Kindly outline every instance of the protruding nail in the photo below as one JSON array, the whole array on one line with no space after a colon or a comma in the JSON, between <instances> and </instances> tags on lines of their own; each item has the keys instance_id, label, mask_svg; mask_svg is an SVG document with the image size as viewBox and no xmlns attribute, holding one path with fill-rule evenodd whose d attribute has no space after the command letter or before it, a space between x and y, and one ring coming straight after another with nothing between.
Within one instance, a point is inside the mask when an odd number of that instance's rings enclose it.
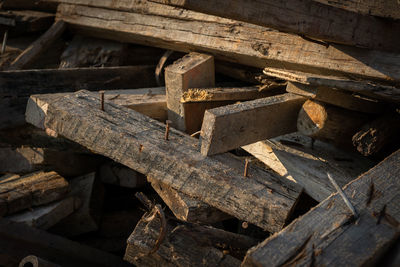
<instances>
[{"instance_id":1,"label":"protruding nail","mask_svg":"<svg viewBox=\"0 0 400 267\"><path fill-rule=\"evenodd\" d=\"M246 157L245 164L244 173L244 177L248 177L248 167L249 161Z\"/></svg>"},{"instance_id":2,"label":"protruding nail","mask_svg":"<svg viewBox=\"0 0 400 267\"><path fill-rule=\"evenodd\" d=\"M104 95L105 91L100 91L99 94L100 92L101 104L100 108L103 112L104 110Z\"/></svg>"},{"instance_id":3,"label":"protruding nail","mask_svg":"<svg viewBox=\"0 0 400 267\"><path fill-rule=\"evenodd\" d=\"M172 121L168 120L166 122L165 138L165 140L169 140L169 136L170 124L172 124Z\"/></svg>"}]
</instances>

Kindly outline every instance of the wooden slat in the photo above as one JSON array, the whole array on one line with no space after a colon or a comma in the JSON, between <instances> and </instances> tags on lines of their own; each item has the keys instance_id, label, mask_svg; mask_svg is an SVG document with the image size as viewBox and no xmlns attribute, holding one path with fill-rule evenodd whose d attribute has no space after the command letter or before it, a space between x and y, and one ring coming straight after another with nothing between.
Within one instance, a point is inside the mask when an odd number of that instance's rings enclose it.
<instances>
[{"instance_id":1,"label":"wooden slat","mask_svg":"<svg viewBox=\"0 0 400 267\"><path fill-rule=\"evenodd\" d=\"M220 59L260 68L269 67L307 71L311 71L315 73L345 73L373 79L392 80L400 80L398 69L400 64L399 55L391 53L381 52L339 45L332 45L328 47L293 35L277 32L261 26L230 20L149 2L136 0L127 2L126 1L104 0L95 2L87 0L63 0L63 2L76 3L97 7L91 7L63 4L59 6L57 17L66 21L72 28L93 36L127 42L137 43L185 52L194 51L209 53Z\"/></svg>"},{"instance_id":2,"label":"wooden slat","mask_svg":"<svg viewBox=\"0 0 400 267\"><path fill-rule=\"evenodd\" d=\"M265 68L264 73L268 75L293 82L309 85L318 88L333 88L347 90L375 98L382 99L387 101L399 103L400 101L400 88L398 87L382 84L366 80L349 79L342 76L335 76L319 75L298 71L289 71L281 69L271 68Z\"/></svg>"},{"instance_id":3,"label":"wooden slat","mask_svg":"<svg viewBox=\"0 0 400 267\"><path fill-rule=\"evenodd\" d=\"M274 96L208 110L206 111L201 131L201 140L202 142L201 151L203 155L211 155L226 152L233 149L262 140L275 137L296 131L296 118L301 106L305 100L303 97L290 94L285 94Z\"/></svg>"},{"instance_id":4,"label":"wooden slat","mask_svg":"<svg viewBox=\"0 0 400 267\"><path fill-rule=\"evenodd\" d=\"M157 179L189 196L196 197L208 204L236 217L250 222L272 232L280 230L283 226L297 200L301 190L295 184L283 182L275 175L255 167L249 169L249 178L243 177L243 170L244 162L229 154L210 157L203 157L198 151L198 140L190 137L172 128L169 133L169 140L165 140L165 125L134 111L106 102L105 113L98 108L99 100L88 92L82 91L56 99L50 99L43 96L34 96L29 100L27 110L27 121L41 128L50 128L61 135L78 143L88 148L95 153L104 155L139 172Z\"/></svg>"},{"instance_id":5,"label":"wooden slat","mask_svg":"<svg viewBox=\"0 0 400 267\"><path fill-rule=\"evenodd\" d=\"M346 152L339 149L330 144L319 141L312 142L311 138L302 135L297 133L294 133L259 142L245 146L242 148L264 163L270 168L280 175L297 183L304 187L304 192L320 203L336 191L326 176L327 171L332 174L339 185L343 186L353 180L373 166L372 162L361 156L356 153Z\"/></svg>"},{"instance_id":6,"label":"wooden slat","mask_svg":"<svg viewBox=\"0 0 400 267\"><path fill-rule=\"evenodd\" d=\"M42 36L33 43L18 56L10 65L9 70L17 70L26 68L33 63L36 58L50 47L53 42L61 36L66 28L66 23L59 20L52 25Z\"/></svg>"},{"instance_id":7,"label":"wooden slat","mask_svg":"<svg viewBox=\"0 0 400 267\"><path fill-rule=\"evenodd\" d=\"M400 22L396 21L385 21L369 16L364 16L318 3L311 0L302 1L292 0L287 0L283 2L278 0L262 0L258 1L236 0L227 0L223 1L213 0L150 0L152 1L176 6L210 14L273 28L286 32L290 32L303 35L320 40L325 40L329 42L344 44L375 49L384 49L399 52L400 38L393 37L400 29ZM391 40L391 42L387 42L383 40Z\"/></svg>"},{"instance_id":8,"label":"wooden slat","mask_svg":"<svg viewBox=\"0 0 400 267\"><path fill-rule=\"evenodd\" d=\"M344 191L360 216L355 219L339 194L334 194L302 217L296 220L279 233L269 238L257 246L249 250L245 259L243 266L307 266L311 264L315 266L355 266L374 265L374 260L389 248L390 244L398 239L400 215L399 201L400 197L400 182L398 178L400 174L400 151L397 151L375 167L344 187Z\"/></svg>"}]
</instances>

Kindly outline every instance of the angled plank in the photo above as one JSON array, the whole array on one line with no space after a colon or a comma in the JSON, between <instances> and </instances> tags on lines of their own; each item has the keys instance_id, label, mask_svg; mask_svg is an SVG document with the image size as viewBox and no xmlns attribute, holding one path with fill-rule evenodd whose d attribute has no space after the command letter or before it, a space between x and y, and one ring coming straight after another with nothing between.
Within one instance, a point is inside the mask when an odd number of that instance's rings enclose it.
<instances>
[{"instance_id":1,"label":"angled plank","mask_svg":"<svg viewBox=\"0 0 400 267\"><path fill-rule=\"evenodd\" d=\"M344 191L360 216L355 219L339 194L334 194L309 212L293 222L278 234L272 236L257 246L249 250L242 266L289 266L293 265L306 266L312 264L316 266L329 266L333 264L337 266L357 266L374 265L374 261L387 250L392 243L398 239L400 220L400 182L398 178L400 174L400 149L375 167L344 187Z\"/></svg>"},{"instance_id":2,"label":"angled plank","mask_svg":"<svg viewBox=\"0 0 400 267\"><path fill-rule=\"evenodd\" d=\"M296 117L301 107L305 100L303 97L290 94L285 94L274 96L208 110L205 112L201 133L201 153L204 155L212 155L229 151L230 150L265 139L271 138L296 131Z\"/></svg>"},{"instance_id":3,"label":"angled plank","mask_svg":"<svg viewBox=\"0 0 400 267\"><path fill-rule=\"evenodd\" d=\"M289 182L283 181L273 173L267 172L255 167L249 168L249 175L250 179L243 177L243 170L244 162L229 154L220 155L212 157L204 157L198 151L198 140L190 137L174 129L169 130L169 140L165 140L165 125L129 109L110 103L105 103L105 112L98 109L99 99L84 90L56 99L49 99L44 96L32 96L28 102L27 111L27 121L41 128L49 128L67 138L75 141L94 152L108 157L139 172L157 179L189 196L196 197L208 204L229 214L252 223L272 232L280 230L294 207L301 191L298 186Z\"/></svg>"},{"instance_id":4,"label":"angled plank","mask_svg":"<svg viewBox=\"0 0 400 267\"><path fill-rule=\"evenodd\" d=\"M89 35L97 37L154 46L184 52L197 51L214 55L218 59L261 68L273 67L291 70L299 70L322 74L337 73L343 73L349 76L355 75L363 78L400 81L400 75L398 71L400 63L399 54L363 49L340 45L331 45L327 47L318 43L308 41L298 36L277 32L267 28L247 23L212 16L146 1L103 0L94 2L90 0L61 0L65 3L78 4L83 5L76 5L60 4L56 18L66 21L74 29Z\"/></svg>"},{"instance_id":5,"label":"angled plank","mask_svg":"<svg viewBox=\"0 0 400 267\"><path fill-rule=\"evenodd\" d=\"M273 68L265 68L263 72L267 75L278 78L287 80L292 82L304 84L312 86L317 89L332 88L341 89L357 93L375 98L397 103L400 103L400 88L394 86L382 84L376 82L351 78L350 79L343 76L337 76L319 75L300 71L296 71Z\"/></svg>"},{"instance_id":6,"label":"angled plank","mask_svg":"<svg viewBox=\"0 0 400 267\"><path fill-rule=\"evenodd\" d=\"M320 203L336 191L326 176L327 171L332 174L339 185L343 186L350 182L373 166L372 162L361 156L356 153L346 152L339 149L327 143L316 141L312 144L311 138L302 135L298 133L293 133L268 140L262 141L242 147L245 150L264 163L268 167L287 179L294 181L304 187L304 192Z\"/></svg>"},{"instance_id":7,"label":"angled plank","mask_svg":"<svg viewBox=\"0 0 400 267\"><path fill-rule=\"evenodd\" d=\"M42 36L33 43L18 56L10 65L9 70L16 70L23 69L29 67L34 61L38 56L49 48L53 42L59 38L63 33L67 26L64 22L59 20L52 25Z\"/></svg>"},{"instance_id":8,"label":"angled plank","mask_svg":"<svg viewBox=\"0 0 400 267\"><path fill-rule=\"evenodd\" d=\"M307 36L315 39L367 48L380 49L399 52L400 38L394 37L400 29L400 21L382 21L381 19L370 16L364 16L341 9L335 8L310 0L301 1L293 0L280 1L278 0L261 0L257 1L239 0L227 0L223 1L213 0L150 0L152 1L172 5L197 11L204 13L247 22L277 29L281 31L294 33ZM383 40L391 40L390 44Z\"/></svg>"}]
</instances>

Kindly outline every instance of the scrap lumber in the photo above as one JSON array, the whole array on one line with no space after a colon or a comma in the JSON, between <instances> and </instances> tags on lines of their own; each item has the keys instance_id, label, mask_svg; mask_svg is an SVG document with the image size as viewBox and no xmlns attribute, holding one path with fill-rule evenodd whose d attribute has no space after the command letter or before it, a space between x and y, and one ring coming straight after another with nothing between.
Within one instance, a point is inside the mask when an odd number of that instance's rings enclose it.
<instances>
[{"instance_id":1,"label":"scrap lumber","mask_svg":"<svg viewBox=\"0 0 400 267\"><path fill-rule=\"evenodd\" d=\"M351 11L365 15L369 15L389 18L396 19L400 19L400 15L399 2L396 0L360 0L356 1L338 0L333 1L325 0L313 0L318 2L335 7Z\"/></svg>"},{"instance_id":2,"label":"scrap lumber","mask_svg":"<svg viewBox=\"0 0 400 267\"><path fill-rule=\"evenodd\" d=\"M215 75L214 58L209 55L197 53L190 53L172 64L165 69L165 80L167 95L168 119L172 121L174 128L191 134L196 131L190 124L180 101L183 94L190 88L215 87Z\"/></svg>"},{"instance_id":3,"label":"scrap lumber","mask_svg":"<svg viewBox=\"0 0 400 267\"><path fill-rule=\"evenodd\" d=\"M29 10L38 10L50 12L55 12L59 3L43 0L3 0L2 3L2 8L8 10L6 9Z\"/></svg>"},{"instance_id":4,"label":"scrap lumber","mask_svg":"<svg viewBox=\"0 0 400 267\"><path fill-rule=\"evenodd\" d=\"M22 259L18 266L21 267L25 267L29 266L36 267L61 267L60 265L52 263L48 261L33 255L30 255Z\"/></svg>"},{"instance_id":5,"label":"scrap lumber","mask_svg":"<svg viewBox=\"0 0 400 267\"><path fill-rule=\"evenodd\" d=\"M181 106L183 110L186 127L188 133L193 133L199 131L201 128L205 111L211 109L236 103L240 101L247 101L284 93L283 87L278 87L269 89L265 89L260 91L259 87L241 87L233 88L226 87L222 88L203 88L199 89L195 88L187 90L182 96L180 100Z\"/></svg>"},{"instance_id":6,"label":"scrap lumber","mask_svg":"<svg viewBox=\"0 0 400 267\"><path fill-rule=\"evenodd\" d=\"M346 146L351 143L352 137L369 118L369 116L363 113L359 113L347 110L320 102L309 100L307 100L302 107L299 113L298 112L297 126L298 131L305 135L309 136L315 139L323 140L334 143L341 146Z\"/></svg>"},{"instance_id":7,"label":"scrap lumber","mask_svg":"<svg viewBox=\"0 0 400 267\"><path fill-rule=\"evenodd\" d=\"M10 221L24 223L32 227L45 230L53 226L59 222L59 221L73 213L81 204L79 198L69 197L62 200L46 205L35 208L29 211L22 212L5 217Z\"/></svg>"},{"instance_id":8,"label":"scrap lumber","mask_svg":"<svg viewBox=\"0 0 400 267\"><path fill-rule=\"evenodd\" d=\"M54 22L55 15L51 13L29 10L16 10L10 11L0 10L0 29L5 27L2 25L11 26L7 22L8 19L12 19L15 23L12 28L8 28L11 35L15 36L20 35L32 33L46 31Z\"/></svg>"},{"instance_id":9,"label":"scrap lumber","mask_svg":"<svg viewBox=\"0 0 400 267\"><path fill-rule=\"evenodd\" d=\"M104 183L117 185L122 187L131 188L138 188L146 184L146 177L143 175L135 171L120 164L114 162L110 162L103 165L99 168L99 179Z\"/></svg>"},{"instance_id":10,"label":"scrap lumber","mask_svg":"<svg viewBox=\"0 0 400 267\"><path fill-rule=\"evenodd\" d=\"M155 179L148 177L148 179L154 189L163 200L173 213L177 219L188 222L195 223L211 224L225 220L231 218L230 216L217 209L212 207L205 203L197 199L188 196Z\"/></svg>"},{"instance_id":11,"label":"scrap lumber","mask_svg":"<svg viewBox=\"0 0 400 267\"><path fill-rule=\"evenodd\" d=\"M301 265L328 266L333 264L339 266L357 266L374 265L374 261L387 250L392 243L398 239L400 215L398 205L400 197L400 182L398 178L400 174L400 151L397 151L373 168L344 187L344 192L358 213L358 217L354 217L339 194L334 194L303 216L293 222L282 231L272 236L257 246L249 250L242 266L282 266Z\"/></svg>"},{"instance_id":12,"label":"scrap lumber","mask_svg":"<svg viewBox=\"0 0 400 267\"><path fill-rule=\"evenodd\" d=\"M9 263L4 266L17 266L22 259L28 255L35 255L39 257L63 266L130 266L119 257L96 249L85 246L59 236L53 235L42 230L33 228L20 223L11 222L1 217L0 222L0 253L3 257L0 257L0 265L4 261Z\"/></svg>"},{"instance_id":13,"label":"scrap lumber","mask_svg":"<svg viewBox=\"0 0 400 267\"><path fill-rule=\"evenodd\" d=\"M284 32L289 32L315 39L335 43L345 44L365 48L394 51L399 52L400 38L393 38L400 29L400 22L396 21L383 21L381 19L370 16L365 16L361 15L341 9L335 8L310 0L303 1L291 0L284 1L272 0L251 1L241 0L228 0L224 1L212 0L150 0L155 2L167 4L189 9L204 13L273 28L277 29ZM390 40L394 43L389 44L383 40Z\"/></svg>"},{"instance_id":14,"label":"scrap lumber","mask_svg":"<svg viewBox=\"0 0 400 267\"><path fill-rule=\"evenodd\" d=\"M347 90L374 98L381 99L389 102L400 103L400 88L382 83L367 80L355 79L354 77L350 78L342 76L324 75L319 75L300 71L286 70L274 68L264 68L264 74L274 77L290 81L292 82L304 84L312 86L316 88L324 87Z\"/></svg>"},{"instance_id":15,"label":"scrap lumber","mask_svg":"<svg viewBox=\"0 0 400 267\"><path fill-rule=\"evenodd\" d=\"M101 210L103 203L104 190L100 181L96 179L95 173L92 173L76 178L70 181L71 186L71 190L68 195L71 197L78 197L82 203L78 210L77 210L69 216L60 221L57 225L52 228L51 232L59 233L65 236L73 236L97 230L99 227L99 223L101 215Z\"/></svg>"},{"instance_id":16,"label":"scrap lumber","mask_svg":"<svg viewBox=\"0 0 400 267\"><path fill-rule=\"evenodd\" d=\"M289 82L286 89L287 92L304 96L312 100L322 102L340 107L346 109L360 112L369 113L382 113L384 109L382 102L355 95L350 92L334 88L313 86L293 82Z\"/></svg>"},{"instance_id":17,"label":"scrap lumber","mask_svg":"<svg viewBox=\"0 0 400 267\"><path fill-rule=\"evenodd\" d=\"M107 40L88 37L76 34L72 40L64 51L61 56L60 68L68 68L91 67L95 66L100 67L110 67L123 65L124 58L127 56L125 53L127 49L127 45L118 42Z\"/></svg>"},{"instance_id":18,"label":"scrap lumber","mask_svg":"<svg viewBox=\"0 0 400 267\"><path fill-rule=\"evenodd\" d=\"M305 100L303 97L290 94L281 94L283 95L274 96L208 110L205 113L201 133L201 153L204 155L212 155L225 152L249 144L262 140L275 137L296 131L296 117L301 107Z\"/></svg>"},{"instance_id":19,"label":"scrap lumber","mask_svg":"<svg viewBox=\"0 0 400 267\"><path fill-rule=\"evenodd\" d=\"M352 141L358 152L365 156L369 156L375 154L380 151L384 147L392 143L397 142L397 139L400 133L400 120L399 115L395 114L387 114L369 122L362 126L361 130L356 133L352 138Z\"/></svg>"},{"instance_id":20,"label":"scrap lumber","mask_svg":"<svg viewBox=\"0 0 400 267\"><path fill-rule=\"evenodd\" d=\"M18 56L10 65L9 70L17 70L24 69L30 66L35 60L39 56L51 46L51 44L61 36L66 28L66 23L60 20L52 25L42 36L33 43Z\"/></svg>"},{"instance_id":21,"label":"scrap lumber","mask_svg":"<svg viewBox=\"0 0 400 267\"><path fill-rule=\"evenodd\" d=\"M245 236L228 232L208 226L177 224L177 225L170 221L165 222L165 218L161 219L156 207L150 212L145 214L139 222L129 238L127 242L128 243L124 258L127 261L138 266L240 266L240 261L238 258L253 244L257 244L257 241Z\"/></svg>"},{"instance_id":22,"label":"scrap lumber","mask_svg":"<svg viewBox=\"0 0 400 267\"><path fill-rule=\"evenodd\" d=\"M398 54L337 45L327 47L318 43L309 41L297 36L274 31L267 28L251 24L221 18L150 2L136 0L127 2L120 0L106 0L94 2L90 0L61 0L64 4L60 4L58 11L57 18L65 21L75 30L97 37L154 46L181 52L200 51L214 55L218 59L261 68L274 67L290 70L300 70L320 74L343 74L371 79L379 79L385 81L400 81L400 75L398 71L400 63Z\"/></svg>"},{"instance_id":23,"label":"scrap lumber","mask_svg":"<svg viewBox=\"0 0 400 267\"><path fill-rule=\"evenodd\" d=\"M57 200L62 199L67 194L69 187L68 182L61 176L54 172L38 172L19 177L15 176L7 179L0 180L0 216L14 213L32 207L45 204Z\"/></svg>"},{"instance_id":24,"label":"scrap lumber","mask_svg":"<svg viewBox=\"0 0 400 267\"><path fill-rule=\"evenodd\" d=\"M317 140L312 144L311 138L302 135L298 133L294 133L262 141L242 147L245 150L283 177L294 181L304 187L304 192L320 203L336 191L325 175L327 172L331 173L335 178L340 187L345 185L372 167L373 163L356 153L342 151L334 146Z\"/></svg>"},{"instance_id":25,"label":"scrap lumber","mask_svg":"<svg viewBox=\"0 0 400 267\"><path fill-rule=\"evenodd\" d=\"M132 110L106 102L104 112L99 109L99 99L89 92L81 91L56 99L49 99L44 96L32 96L29 100L26 113L28 122L40 128L50 128L61 135L86 147L95 153L106 156L145 175L153 177L191 197L195 197L216 208L231 215L254 224L266 230L273 232L281 229L296 203L301 190L296 184L282 180L274 174L253 166L249 167L249 175L251 179L243 177L243 161L229 154L220 155L212 157L204 157L198 151L198 140L190 137L172 128L169 132L169 139L165 140L165 125Z\"/></svg>"}]
</instances>

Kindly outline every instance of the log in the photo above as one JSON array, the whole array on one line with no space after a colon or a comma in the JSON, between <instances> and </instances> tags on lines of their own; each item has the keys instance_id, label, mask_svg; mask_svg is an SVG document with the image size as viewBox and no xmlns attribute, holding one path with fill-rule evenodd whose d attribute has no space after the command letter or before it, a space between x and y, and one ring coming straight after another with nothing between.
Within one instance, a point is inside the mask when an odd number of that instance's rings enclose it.
<instances>
[{"instance_id":1,"label":"log","mask_svg":"<svg viewBox=\"0 0 400 267\"><path fill-rule=\"evenodd\" d=\"M85 246L62 237L50 234L42 230L36 229L20 223L11 222L3 218L0 218L0 253L3 257L0 257L0 265L5 262L5 266L17 266L22 259L28 255L35 255L39 257L63 266L130 266L117 256Z\"/></svg>"},{"instance_id":2,"label":"log","mask_svg":"<svg viewBox=\"0 0 400 267\"><path fill-rule=\"evenodd\" d=\"M400 22L396 21L384 21L378 18L356 14L345 10L331 7L311 0L303 1L289 0L284 2L276 0L264 0L255 2L251 2L244 0L211 1L207 0L150 0L155 2L173 5L178 7L185 8L204 13L247 22L263 26L274 28L284 32L289 32L319 40L324 40L328 42L344 44L366 48L394 51L399 52L400 38L393 38L393 35L400 30ZM390 40L394 43L389 44L382 40Z\"/></svg>"},{"instance_id":3,"label":"log","mask_svg":"<svg viewBox=\"0 0 400 267\"><path fill-rule=\"evenodd\" d=\"M98 98L85 91L81 91L57 99L48 101L45 96L34 96L29 100L27 108L27 121L41 128L50 128L61 135L86 147L95 153L110 157L115 161L146 175L159 180L177 190L192 197L196 197L206 203L231 215L254 224L272 232L279 230L283 227L301 191L296 185L282 180L274 174L255 167L249 167L249 175L250 179L243 177L243 170L244 162L229 154L210 157L204 157L198 151L198 140L190 137L172 128L169 132L169 140L165 140L165 125L132 110L106 102L104 112L98 108ZM268 192L268 187L274 192Z\"/></svg>"},{"instance_id":4,"label":"log","mask_svg":"<svg viewBox=\"0 0 400 267\"><path fill-rule=\"evenodd\" d=\"M234 257L238 257L250 247L258 242L251 238L228 232L208 226L191 225L179 224L175 225L170 221L167 222L163 230L161 221L155 209L150 212L145 214L139 222L127 242L128 243L124 258L127 261L138 266L240 266L240 260ZM162 230L165 231L165 239L161 241L159 248L153 253L150 252L159 238Z\"/></svg>"},{"instance_id":5,"label":"log","mask_svg":"<svg viewBox=\"0 0 400 267\"><path fill-rule=\"evenodd\" d=\"M261 26L230 20L149 2L136 0L128 2L120 0L106 0L94 2L90 0L62 0L63 3L80 4L89 6L61 4L58 10L57 18L64 20L74 29L92 36L125 42L149 45L182 52L197 51L208 53L213 55L218 59L260 68L273 67L290 70L299 70L321 74L345 74L349 77L360 77L385 81L400 81L400 75L398 71L400 63L398 54L389 53L338 45L325 46L293 35L277 32Z\"/></svg>"},{"instance_id":6,"label":"log","mask_svg":"<svg viewBox=\"0 0 400 267\"><path fill-rule=\"evenodd\" d=\"M52 263L48 261L33 255L30 255L22 259L18 266L21 267L30 267L28 266L37 267L60 267L60 265Z\"/></svg>"},{"instance_id":7,"label":"log","mask_svg":"<svg viewBox=\"0 0 400 267\"><path fill-rule=\"evenodd\" d=\"M104 190L101 183L95 178L95 173L91 173L74 179L70 181L71 187L71 191L68 196L72 197L77 197L81 200L82 204L78 210L62 220L50 230L55 233L70 237L97 230L99 226L103 202Z\"/></svg>"},{"instance_id":8,"label":"log","mask_svg":"<svg viewBox=\"0 0 400 267\"><path fill-rule=\"evenodd\" d=\"M25 224L35 228L46 230L58 223L61 220L71 214L80 207L81 201L77 198L69 197L62 200L43 206L38 207L26 212L22 212L6 217L9 220L14 222L25 223Z\"/></svg>"},{"instance_id":9,"label":"log","mask_svg":"<svg viewBox=\"0 0 400 267\"><path fill-rule=\"evenodd\" d=\"M69 187L68 182L61 176L54 172L38 172L19 177L14 177L0 181L0 216L15 213L22 210L49 203L56 200L62 199L67 194Z\"/></svg>"},{"instance_id":10,"label":"log","mask_svg":"<svg viewBox=\"0 0 400 267\"><path fill-rule=\"evenodd\" d=\"M340 146L347 147L351 142L352 137L368 119L368 115L362 113L358 113L350 111L319 102L307 100L302 107L298 115L297 126L298 131L305 135L309 136L315 139L325 140L325 141L334 143Z\"/></svg>"},{"instance_id":11,"label":"log","mask_svg":"<svg viewBox=\"0 0 400 267\"><path fill-rule=\"evenodd\" d=\"M220 211L197 199L188 196L150 177L147 177L154 189L173 213L177 219L182 221L194 223L213 224L231 218L230 216Z\"/></svg>"},{"instance_id":12,"label":"log","mask_svg":"<svg viewBox=\"0 0 400 267\"><path fill-rule=\"evenodd\" d=\"M230 150L265 139L271 138L296 131L296 117L304 101L303 97L290 94L281 94L283 95L274 96L208 110L206 111L201 131L201 153L204 155L212 155L229 151Z\"/></svg>"},{"instance_id":13,"label":"log","mask_svg":"<svg viewBox=\"0 0 400 267\"><path fill-rule=\"evenodd\" d=\"M26 10L22 10L6 11L2 10L0 13L0 29L8 28L10 35L14 36L23 35L46 31L54 22L55 15L51 13L42 12L38 11ZM13 20L15 23L12 28L2 26L12 26L6 21L10 19Z\"/></svg>"},{"instance_id":14,"label":"log","mask_svg":"<svg viewBox=\"0 0 400 267\"><path fill-rule=\"evenodd\" d=\"M379 152L383 148L391 143L395 144L400 133L400 120L399 115L395 114L387 114L369 122L362 126L361 130L356 133L352 138L353 145L362 155L367 156L373 155Z\"/></svg>"},{"instance_id":15,"label":"log","mask_svg":"<svg viewBox=\"0 0 400 267\"><path fill-rule=\"evenodd\" d=\"M370 97L387 101L396 103L400 103L400 88L383 83L366 80L360 80L358 79L335 75L321 75L298 71L290 71L274 68L265 68L263 72L267 75L297 83L309 85L317 89L322 88L322 90L327 87L330 88L341 89L353 92Z\"/></svg>"},{"instance_id":16,"label":"log","mask_svg":"<svg viewBox=\"0 0 400 267\"><path fill-rule=\"evenodd\" d=\"M62 21L57 21L38 39L33 43L18 56L10 65L9 70L18 70L22 69L27 68L34 62L36 58L50 47L52 43L60 37L63 33L66 28L66 24Z\"/></svg>"},{"instance_id":17,"label":"log","mask_svg":"<svg viewBox=\"0 0 400 267\"><path fill-rule=\"evenodd\" d=\"M400 196L400 170L399 166L400 154L400 149L370 170L344 187L344 191L358 213L358 217L354 217L339 194L332 195L309 212L293 222L282 231L249 250L242 266L285 266L297 265L306 266L310 264L317 266L327 266L333 264L339 266L358 266L373 265L380 255L385 252L398 237L400 214L397 204Z\"/></svg>"},{"instance_id":18,"label":"log","mask_svg":"<svg viewBox=\"0 0 400 267\"><path fill-rule=\"evenodd\" d=\"M215 85L215 78L214 57L204 54L194 53L190 53L166 68L165 71L165 79L167 95L168 118L172 121L174 128L191 134L197 130L193 128L185 113L182 105L180 102L182 96L189 88L214 87Z\"/></svg>"},{"instance_id":19,"label":"log","mask_svg":"<svg viewBox=\"0 0 400 267\"><path fill-rule=\"evenodd\" d=\"M354 1L338 0L334 1L324 0L313 0L324 4L358 13L365 15L370 15L388 18L396 19L400 19L400 14L399 5L398 1L394 0L368 0Z\"/></svg>"},{"instance_id":20,"label":"log","mask_svg":"<svg viewBox=\"0 0 400 267\"><path fill-rule=\"evenodd\" d=\"M378 114L384 112L384 106L381 102L356 95L355 95L350 92L327 87L321 87L311 86L293 82L289 82L286 89L287 92L303 96L314 101L322 102L346 109L361 112L374 114Z\"/></svg>"},{"instance_id":21,"label":"log","mask_svg":"<svg viewBox=\"0 0 400 267\"><path fill-rule=\"evenodd\" d=\"M268 167L287 179L294 181L304 187L304 192L320 203L336 191L325 175L330 172L341 187L345 185L372 167L374 163L354 153L341 150L327 143L316 140L313 144L311 138L302 135L298 133L293 133L268 140L262 141L242 147L242 148L261 161Z\"/></svg>"},{"instance_id":22,"label":"log","mask_svg":"<svg viewBox=\"0 0 400 267\"><path fill-rule=\"evenodd\" d=\"M138 188L146 184L146 177L143 175L131 169L117 163L113 162L109 162L109 163L102 165L99 170L98 174L100 179L103 183L117 185L122 187L131 188Z\"/></svg>"}]
</instances>

